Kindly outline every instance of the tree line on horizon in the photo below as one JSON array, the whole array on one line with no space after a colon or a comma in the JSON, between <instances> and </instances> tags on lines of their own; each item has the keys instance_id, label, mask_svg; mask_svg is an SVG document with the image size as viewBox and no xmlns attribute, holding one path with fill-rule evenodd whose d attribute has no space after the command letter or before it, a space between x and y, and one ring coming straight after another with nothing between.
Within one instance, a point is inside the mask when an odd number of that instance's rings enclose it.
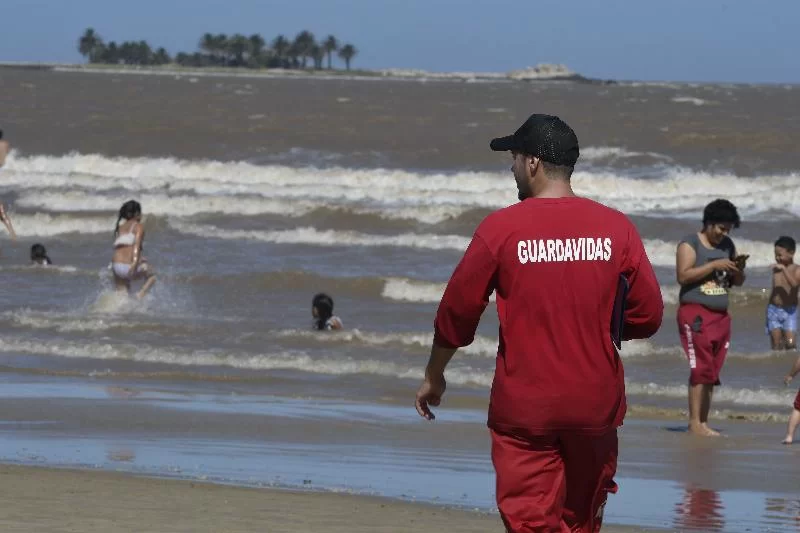
<instances>
[{"instance_id":1,"label":"tree line on horizon","mask_svg":"<svg viewBox=\"0 0 800 533\"><path fill-rule=\"evenodd\" d=\"M312 32L306 30L299 32L292 41L283 35L278 35L268 44L259 33L248 36L239 33L231 35L206 33L199 40L198 51L191 53L179 52L173 57L162 47L154 49L145 41L106 42L93 28L87 28L78 41L78 50L91 64L158 65L175 64L192 67L232 67L305 69L312 65L314 69L323 69L323 64L327 58L327 69L333 69L332 60L334 54L345 63L346 70L350 70L351 62L358 51L351 43L343 44L331 34L319 43Z\"/></svg>"}]
</instances>

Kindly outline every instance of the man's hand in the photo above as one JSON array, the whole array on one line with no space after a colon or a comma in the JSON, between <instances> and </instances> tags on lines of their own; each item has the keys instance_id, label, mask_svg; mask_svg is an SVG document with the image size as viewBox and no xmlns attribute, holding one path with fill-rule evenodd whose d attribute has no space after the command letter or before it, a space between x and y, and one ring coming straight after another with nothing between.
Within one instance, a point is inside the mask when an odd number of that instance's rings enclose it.
<instances>
[{"instance_id":1,"label":"man's hand","mask_svg":"<svg viewBox=\"0 0 800 533\"><path fill-rule=\"evenodd\" d=\"M429 406L437 406L441 403L441 398L445 391L446 387L446 381L443 375L431 377L426 374L425 378L416 395L416 400L415 404L418 414L422 417L428 420L432 420L436 418Z\"/></svg>"},{"instance_id":2,"label":"man's hand","mask_svg":"<svg viewBox=\"0 0 800 533\"><path fill-rule=\"evenodd\" d=\"M736 273L740 271L735 262L730 259L726 258L722 258L711 262L715 270L727 271Z\"/></svg>"},{"instance_id":3,"label":"man's hand","mask_svg":"<svg viewBox=\"0 0 800 533\"><path fill-rule=\"evenodd\" d=\"M778 272L782 272L786 270L786 266L782 264L776 263L778 264L773 264L772 267L773 272L777 273Z\"/></svg>"},{"instance_id":4,"label":"man's hand","mask_svg":"<svg viewBox=\"0 0 800 533\"><path fill-rule=\"evenodd\" d=\"M788 386L791 381L792 381L793 377L791 374L789 374L784 377L784 382L785 386Z\"/></svg>"}]
</instances>

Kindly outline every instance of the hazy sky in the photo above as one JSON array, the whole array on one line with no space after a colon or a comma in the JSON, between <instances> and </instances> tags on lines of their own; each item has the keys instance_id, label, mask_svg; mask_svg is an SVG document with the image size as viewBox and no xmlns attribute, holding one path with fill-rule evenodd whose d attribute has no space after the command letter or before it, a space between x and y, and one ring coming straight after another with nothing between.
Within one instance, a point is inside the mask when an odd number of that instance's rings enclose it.
<instances>
[{"instance_id":1,"label":"hazy sky","mask_svg":"<svg viewBox=\"0 0 800 533\"><path fill-rule=\"evenodd\" d=\"M107 40L147 40L152 46L165 46L170 53L195 50L200 36L207 31L215 33L261 33L269 42L277 33L292 37L305 28L320 37L330 34L353 44L360 50L352 66L367 68L399 67L443 71L506 71L544 62L561 63L586 76L618 79L800 83L800 0L529 0L66 0L0 0L0 61L41 61L80 62L76 47L77 37L90 25Z\"/></svg>"}]
</instances>

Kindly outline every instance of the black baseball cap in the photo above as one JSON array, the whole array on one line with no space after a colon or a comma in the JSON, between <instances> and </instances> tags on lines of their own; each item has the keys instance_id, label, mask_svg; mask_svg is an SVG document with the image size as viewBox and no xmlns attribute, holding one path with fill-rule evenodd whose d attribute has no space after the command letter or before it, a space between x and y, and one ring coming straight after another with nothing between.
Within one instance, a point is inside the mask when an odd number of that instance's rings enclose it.
<instances>
[{"instance_id":1,"label":"black baseball cap","mask_svg":"<svg viewBox=\"0 0 800 533\"><path fill-rule=\"evenodd\" d=\"M579 145L577 137L572 128L555 115L533 114L511 135L493 139L490 143L490 148L494 151L514 151L537 157L554 164L563 166L574 167L579 155Z\"/></svg>"}]
</instances>

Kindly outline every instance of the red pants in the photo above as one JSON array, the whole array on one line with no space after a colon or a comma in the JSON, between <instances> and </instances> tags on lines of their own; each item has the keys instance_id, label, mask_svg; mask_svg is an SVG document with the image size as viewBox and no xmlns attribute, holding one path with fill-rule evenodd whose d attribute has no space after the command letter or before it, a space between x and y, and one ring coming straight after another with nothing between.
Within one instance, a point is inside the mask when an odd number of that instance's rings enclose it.
<instances>
[{"instance_id":1,"label":"red pants","mask_svg":"<svg viewBox=\"0 0 800 533\"><path fill-rule=\"evenodd\" d=\"M720 385L720 373L725 361L731 337L731 322L730 315L725 311L716 311L697 304L680 304L677 314L677 320L681 341L690 366L690 376L689 381L691 385L706 384Z\"/></svg>"},{"instance_id":2,"label":"red pants","mask_svg":"<svg viewBox=\"0 0 800 533\"><path fill-rule=\"evenodd\" d=\"M800 389L799 389L793 404L794 409L796 409L800 411Z\"/></svg>"},{"instance_id":3,"label":"red pants","mask_svg":"<svg viewBox=\"0 0 800 533\"><path fill-rule=\"evenodd\" d=\"M616 429L602 436L563 435L551 436L513 436L492 431L492 459L496 473L496 495L498 507L508 533L598 533L602 524L603 513L608 493L616 493L617 487L613 480L617 466L618 444Z\"/></svg>"}]
</instances>

